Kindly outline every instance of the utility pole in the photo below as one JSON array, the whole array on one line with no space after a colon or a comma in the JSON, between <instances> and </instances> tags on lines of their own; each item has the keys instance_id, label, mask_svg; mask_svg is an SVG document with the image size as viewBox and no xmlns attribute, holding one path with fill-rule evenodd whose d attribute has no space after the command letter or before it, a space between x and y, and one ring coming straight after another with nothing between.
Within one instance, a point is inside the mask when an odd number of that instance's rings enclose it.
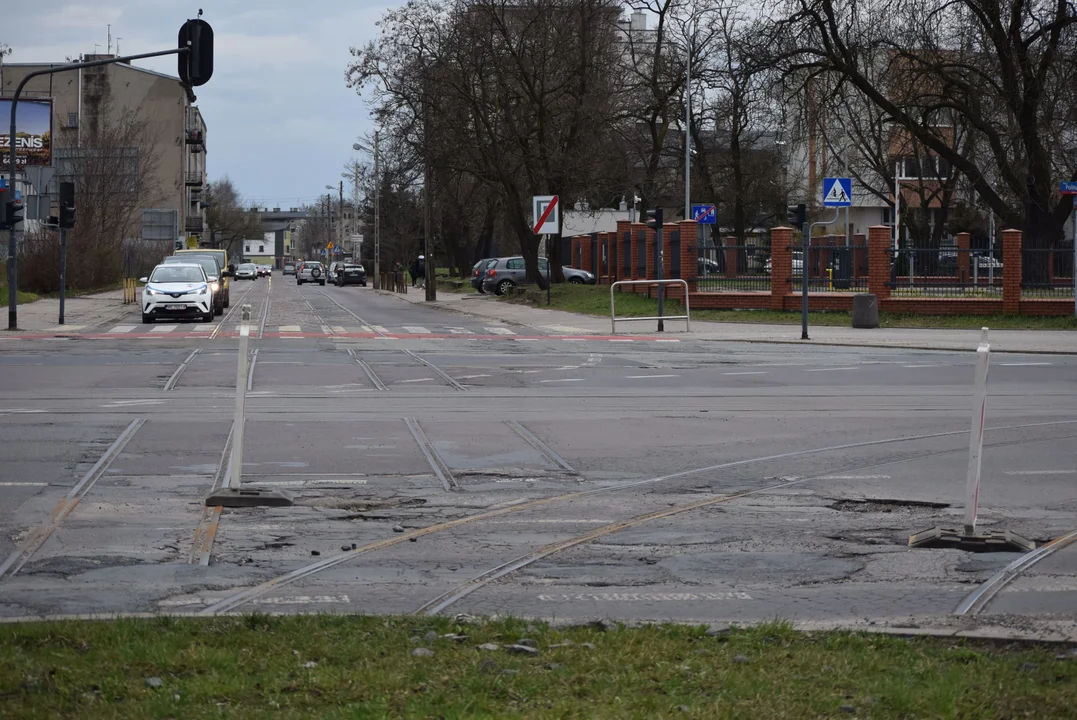
<instances>
[{"instance_id":1,"label":"utility pole","mask_svg":"<svg viewBox=\"0 0 1077 720\"><path fill-rule=\"evenodd\" d=\"M375 193L374 224L374 288L380 288L380 198L381 178L380 173L379 150L380 131L375 131L374 155Z\"/></svg>"},{"instance_id":2,"label":"utility pole","mask_svg":"<svg viewBox=\"0 0 1077 720\"><path fill-rule=\"evenodd\" d=\"M345 231L343 219L344 218L343 207L343 182L342 179L339 183L339 208L338 231L338 241L336 244L335 253L336 248L341 248L341 253L343 253L344 231Z\"/></svg>"},{"instance_id":3,"label":"utility pole","mask_svg":"<svg viewBox=\"0 0 1077 720\"><path fill-rule=\"evenodd\" d=\"M691 58L694 41L694 33L689 39L686 67L685 88L685 178L684 219L691 219L691 192L690 188L691 148Z\"/></svg>"},{"instance_id":4,"label":"utility pole","mask_svg":"<svg viewBox=\"0 0 1077 720\"><path fill-rule=\"evenodd\" d=\"M433 252L433 244L431 239L433 206L432 201L432 191L433 175L430 158L429 117L429 80L427 76L424 80L423 112L424 178L424 218L425 292L425 301L430 302L436 301L436 264Z\"/></svg>"}]
</instances>

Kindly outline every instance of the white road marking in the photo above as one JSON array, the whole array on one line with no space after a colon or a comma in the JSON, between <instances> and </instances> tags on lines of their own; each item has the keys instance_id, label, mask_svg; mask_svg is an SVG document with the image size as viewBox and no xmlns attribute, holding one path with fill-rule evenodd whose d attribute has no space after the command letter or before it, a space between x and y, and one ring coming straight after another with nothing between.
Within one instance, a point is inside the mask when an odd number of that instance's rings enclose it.
<instances>
[{"instance_id":1,"label":"white road marking","mask_svg":"<svg viewBox=\"0 0 1077 720\"><path fill-rule=\"evenodd\" d=\"M609 342L630 343L635 341L632 339L610 339Z\"/></svg>"},{"instance_id":2,"label":"white road marking","mask_svg":"<svg viewBox=\"0 0 1077 720\"><path fill-rule=\"evenodd\" d=\"M434 378L421 378L417 379L411 379L399 381L398 385L399 384L406 383L412 383L432 381Z\"/></svg>"},{"instance_id":3,"label":"white road marking","mask_svg":"<svg viewBox=\"0 0 1077 720\"><path fill-rule=\"evenodd\" d=\"M269 481L257 481L257 485L274 486L302 486L322 484L361 485L365 485L369 482L364 479L356 479L331 480L326 479L316 480Z\"/></svg>"},{"instance_id":4,"label":"white road marking","mask_svg":"<svg viewBox=\"0 0 1077 720\"><path fill-rule=\"evenodd\" d=\"M571 337L561 337L563 338L559 338L563 341L583 341L584 339L585 338Z\"/></svg>"},{"instance_id":5,"label":"white road marking","mask_svg":"<svg viewBox=\"0 0 1077 720\"><path fill-rule=\"evenodd\" d=\"M71 331L75 331L80 330L88 326L85 325L64 325L59 325L47 328L46 327L46 331L53 332Z\"/></svg>"},{"instance_id":6,"label":"white road marking","mask_svg":"<svg viewBox=\"0 0 1077 720\"><path fill-rule=\"evenodd\" d=\"M346 328L343 326L331 326L330 328L332 332L337 333L343 333L347 332Z\"/></svg>"},{"instance_id":7,"label":"white road marking","mask_svg":"<svg viewBox=\"0 0 1077 720\"><path fill-rule=\"evenodd\" d=\"M108 333L118 334L119 333L126 333L132 331L137 327L134 325L117 325L109 330Z\"/></svg>"},{"instance_id":8,"label":"white road marking","mask_svg":"<svg viewBox=\"0 0 1077 720\"><path fill-rule=\"evenodd\" d=\"M1066 475L1077 474L1077 470L1073 469L1067 470L1034 470L1008 471L1004 474L1011 475L1023 476L1030 475Z\"/></svg>"},{"instance_id":9,"label":"white road marking","mask_svg":"<svg viewBox=\"0 0 1077 720\"><path fill-rule=\"evenodd\" d=\"M212 326L198 325L194 327L194 332L213 332L218 328L223 326L223 323L219 323Z\"/></svg>"},{"instance_id":10,"label":"white road marking","mask_svg":"<svg viewBox=\"0 0 1077 720\"><path fill-rule=\"evenodd\" d=\"M168 326L158 326L150 329L150 333L160 334L167 333L171 332L177 329L178 326L174 325Z\"/></svg>"},{"instance_id":11,"label":"white road marking","mask_svg":"<svg viewBox=\"0 0 1077 720\"><path fill-rule=\"evenodd\" d=\"M489 377L491 376L488 374L474 374L476 375L457 376L457 379L471 379Z\"/></svg>"},{"instance_id":12,"label":"white road marking","mask_svg":"<svg viewBox=\"0 0 1077 720\"><path fill-rule=\"evenodd\" d=\"M431 334L430 330L424 327L418 326L403 326L403 329L409 333L414 334Z\"/></svg>"},{"instance_id":13,"label":"white road marking","mask_svg":"<svg viewBox=\"0 0 1077 720\"><path fill-rule=\"evenodd\" d=\"M813 372L836 371L849 371L856 370L856 367L838 367L836 368L823 368L805 369L804 372Z\"/></svg>"},{"instance_id":14,"label":"white road marking","mask_svg":"<svg viewBox=\"0 0 1077 720\"><path fill-rule=\"evenodd\" d=\"M494 334L505 335L515 335L516 333L510 329L506 327L502 326L493 326L489 327L485 327L484 329Z\"/></svg>"},{"instance_id":15,"label":"white road marking","mask_svg":"<svg viewBox=\"0 0 1077 720\"><path fill-rule=\"evenodd\" d=\"M10 409L0 408L0 413L7 414L22 414L43 413L47 412L46 410L36 409Z\"/></svg>"},{"instance_id":16,"label":"white road marking","mask_svg":"<svg viewBox=\"0 0 1077 720\"><path fill-rule=\"evenodd\" d=\"M281 326L278 328L278 332L301 332L301 327L297 325L290 325L288 326Z\"/></svg>"},{"instance_id":17,"label":"white road marking","mask_svg":"<svg viewBox=\"0 0 1077 720\"><path fill-rule=\"evenodd\" d=\"M583 378L565 378L561 379L550 379L537 381L540 383L569 382L583 381Z\"/></svg>"},{"instance_id":18,"label":"white road marking","mask_svg":"<svg viewBox=\"0 0 1077 720\"><path fill-rule=\"evenodd\" d=\"M374 325L375 326L370 326L375 333L388 334L388 332L386 328L382 326Z\"/></svg>"},{"instance_id":19,"label":"white road marking","mask_svg":"<svg viewBox=\"0 0 1077 720\"><path fill-rule=\"evenodd\" d=\"M321 326L322 333L328 335L333 334L333 331L328 327L330 326L322 325Z\"/></svg>"},{"instance_id":20,"label":"white road marking","mask_svg":"<svg viewBox=\"0 0 1077 720\"><path fill-rule=\"evenodd\" d=\"M674 343L680 342L680 340L678 339L656 339L655 342Z\"/></svg>"},{"instance_id":21,"label":"white road marking","mask_svg":"<svg viewBox=\"0 0 1077 720\"><path fill-rule=\"evenodd\" d=\"M470 330L464 328L458 327L448 327L450 334L474 334L474 332Z\"/></svg>"},{"instance_id":22,"label":"white road marking","mask_svg":"<svg viewBox=\"0 0 1077 720\"><path fill-rule=\"evenodd\" d=\"M914 364L912 365L903 365L902 368L926 368L943 367L943 365L937 364Z\"/></svg>"},{"instance_id":23,"label":"white road marking","mask_svg":"<svg viewBox=\"0 0 1077 720\"><path fill-rule=\"evenodd\" d=\"M1025 366L1042 366L1051 365L1051 362L1019 362L1017 363L999 363L999 365L1004 366L1018 367Z\"/></svg>"},{"instance_id":24,"label":"white road marking","mask_svg":"<svg viewBox=\"0 0 1077 720\"><path fill-rule=\"evenodd\" d=\"M888 475L829 475L818 478L822 480L866 480L889 479L892 477Z\"/></svg>"},{"instance_id":25,"label":"white road marking","mask_svg":"<svg viewBox=\"0 0 1077 720\"><path fill-rule=\"evenodd\" d=\"M767 371L741 371L739 372L729 372L721 373L724 375L747 375L768 374Z\"/></svg>"},{"instance_id":26,"label":"white road marking","mask_svg":"<svg viewBox=\"0 0 1077 720\"><path fill-rule=\"evenodd\" d=\"M724 592L666 593L588 593L553 595L543 594L538 596L539 601L571 601L616 602L651 602L717 600L753 600L752 596L745 592L737 591Z\"/></svg>"},{"instance_id":27,"label":"white road marking","mask_svg":"<svg viewBox=\"0 0 1077 720\"><path fill-rule=\"evenodd\" d=\"M261 598L249 600L251 604L294 604L351 603L347 595L334 596L324 595L322 596L288 596L272 598ZM197 605L209 605L215 603L218 599L210 598L195 597L189 598L164 599L157 602L160 607L183 607Z\"/></svg>"},{"instance_id":28,"label":"white road marking","mask_svg":"<svg viewBox=\"0 0 1077 720\"><path fill-rule=\"evenodd\" d=\"M47 486L49 483L37 482L0 482L0 487L40 487Z\"/></svg>"},{"instance_id":29,"label":"white road marking","mask_svg":"<svg viewBox=\"0 0 1077 720\"><path fill-rule=\"evenodd\" d=\"M140 400L113 401L99 406L102 407L117 407L124 406L147 405L153 405L164 404L163 400L144 399Z\"/></svg>"},{"instance_id":30,"label":"white road marking","mask_svg":"<svg viewBox=\"0 0 1077 720\"><path fill-rule=\"evenodd\" d=\"M644 375L626 376L626 379L640 379L663 378L674 378L679 377L679 375L673 374L659 374L655 375Z\"/></svg>"}]
</instances>

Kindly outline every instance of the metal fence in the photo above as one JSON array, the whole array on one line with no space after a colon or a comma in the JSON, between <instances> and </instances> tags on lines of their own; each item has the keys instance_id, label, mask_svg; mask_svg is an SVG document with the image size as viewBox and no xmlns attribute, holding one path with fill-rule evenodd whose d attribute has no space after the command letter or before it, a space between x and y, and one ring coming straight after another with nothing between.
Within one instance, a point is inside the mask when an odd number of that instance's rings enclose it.
<instances>
[{"instance_id":1,"label":"metal fence","mask_svg":"<svg viewBox=\"0 0 1077 720\"><path fill-rule=\"evenodd\" d=\"M715 246L709 244L701 249L697 261L697 287L700 291L769 292L771 287L770 276L770 261L768 249L758 245L727 245Z\"/></svg>"},{"instance_id":2,"label":"metal fence","mask_svg":"<svg viewBox=\"0 0 1077 720\"><path fill-rule=\"evenodd\" d=\"M1072 247L1054 249L1022 248L1022 296L1030 298L1072 298L1074 294L1073 274L1074 266L1074 257Z\"/></svg>"},{"instance_id":3,"label":"metal fence","mask_svg":"<svg viewBox=\"0 0 1077 720\"><path fill-rule=\"evenodd\" d=\"M949 247L937 248L902 248L892 252L890 286L893 297L936 297L993 298L1002 296L1003 264L997 256L986 251Z\"/></svg>"},{"instance_id":4,"label":"metal fence","mask_svg":"<svg viewBox=\"0 0 1077 720\"><path fill-rule=\"evenodd\" d=\"M811 245L808 249L807 271L809 292L866 292L868 288L868 250L866 244L842 245ZM804 253L802 245L796 245L789 248L792 254L790 283L794 292L799 292L802 286L804 267ZM771 269L768 263L768 274Z\"/></svg>"}]
</instances>

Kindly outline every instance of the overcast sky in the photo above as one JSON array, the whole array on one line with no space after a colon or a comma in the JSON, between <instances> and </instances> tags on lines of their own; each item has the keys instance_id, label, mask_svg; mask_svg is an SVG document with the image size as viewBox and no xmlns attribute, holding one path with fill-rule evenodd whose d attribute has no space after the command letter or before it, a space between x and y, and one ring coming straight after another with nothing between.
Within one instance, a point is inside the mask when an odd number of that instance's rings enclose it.
<instances>
[{"instance_id":1,"label":"overcast sky","mask_svg":"<svg viewBox=\"0 0 1077 720\"><path fill-rule=\"evenodd\" d=\"M262 206L289 207L309 202L340 181L344 165L353 158L352 143L369 128L367 104L345 85L344 74L350 58L349 49L375 37L375 23L393 2L385 0L335 1L221 0L178 3L173 0L87 0L78 4L21 3L19 12L5 14L0 41L13 49L8 62L61 62L67 57L106 51L109 26L122 54L136 54L175 47L179 26L201 8L215 35L214 75L209 83L195 90L207 126L208 174L211 181L227 174L245 197ZM176 75L175 57L135 62L144 67ZM345 197L351 193L345 181Z\"/></svg>"}]
</instances>

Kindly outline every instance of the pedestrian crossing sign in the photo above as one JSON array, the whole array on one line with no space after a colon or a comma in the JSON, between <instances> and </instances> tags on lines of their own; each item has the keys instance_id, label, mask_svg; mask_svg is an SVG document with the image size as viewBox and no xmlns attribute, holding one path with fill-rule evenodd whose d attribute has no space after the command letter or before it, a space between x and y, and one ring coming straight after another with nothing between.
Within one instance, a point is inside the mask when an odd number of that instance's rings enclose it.
<instances>
[{"instance_id":1,"label":"pedestrian crossing sign","mask_svg":"<svg viewBox=\"0 0 1077 720\"><path fill-rule=\"evenodd\" d=\"M823 205L827 207L849 207L852 203L851 178L824 178L823 183Z\"/></svg>"}]
</instances>

